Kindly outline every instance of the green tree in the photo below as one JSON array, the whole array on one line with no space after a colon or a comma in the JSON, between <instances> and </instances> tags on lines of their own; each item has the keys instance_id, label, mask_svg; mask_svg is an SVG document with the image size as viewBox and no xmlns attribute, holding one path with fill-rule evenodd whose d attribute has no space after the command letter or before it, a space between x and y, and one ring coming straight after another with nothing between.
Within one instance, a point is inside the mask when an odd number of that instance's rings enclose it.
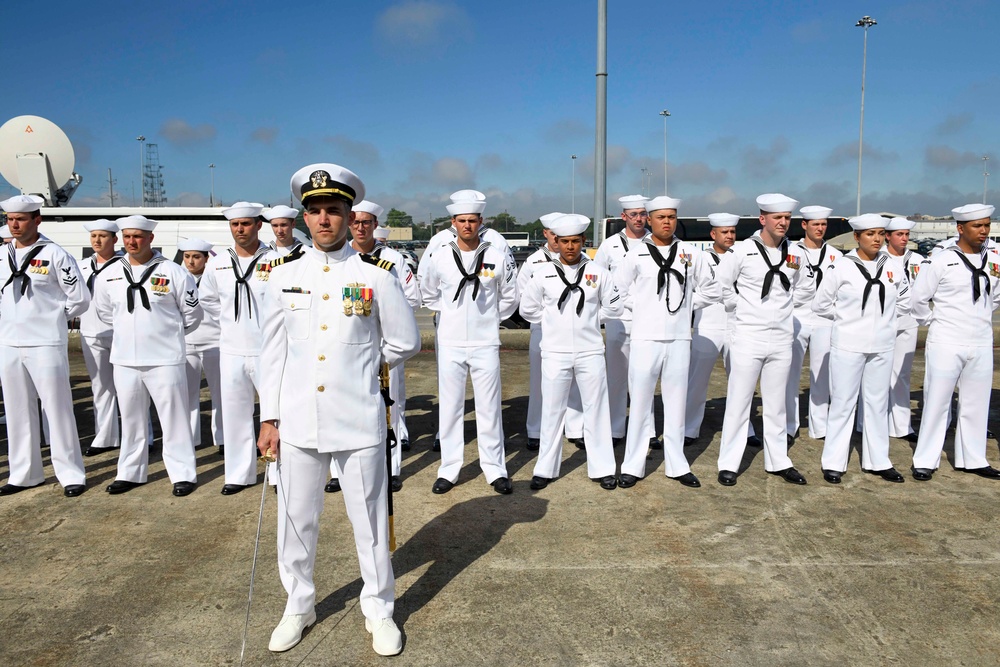
<instances>
[{"instance_id":1,"label":"green tree","mask_svg":"<svg viewBox=\"0 0 1000 667\"><path fill-rule=\"evenodd\" d=\"M511 215L505 211L500 213L499 213L492 218L492 227L499 231L511 231L517 228L517 222L516 217Z\"/></svg>"},{"instance_id":2,"label":"green tree","mask_svg":"<svg viewBox=\"0 0 1000 667\"><path fill-rule=\"evenodd\" d=\"M385 222L386 226L393 227L413 227L413 217L403 211L392 208L386 216Z\"/></svg>"}]
</instances>

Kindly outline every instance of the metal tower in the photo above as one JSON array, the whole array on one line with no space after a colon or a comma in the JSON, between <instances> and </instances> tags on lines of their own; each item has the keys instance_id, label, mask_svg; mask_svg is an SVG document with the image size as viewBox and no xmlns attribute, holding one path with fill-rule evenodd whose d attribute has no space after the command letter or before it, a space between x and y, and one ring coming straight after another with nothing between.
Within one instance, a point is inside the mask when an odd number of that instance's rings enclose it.
<instances>
[{"instance_id":1,"label":"metal tower","mask_svg":"<svg viewBox=\"0 0 1000 667\"><path fill-rule=\"evenodd\" d=\"M158 207L165 206L167 202L162 171L162 167L159 163L158 154L158 145L154 143L146 143L146 157L143 175L143 206Z\"/></svg>"}]
</instances>

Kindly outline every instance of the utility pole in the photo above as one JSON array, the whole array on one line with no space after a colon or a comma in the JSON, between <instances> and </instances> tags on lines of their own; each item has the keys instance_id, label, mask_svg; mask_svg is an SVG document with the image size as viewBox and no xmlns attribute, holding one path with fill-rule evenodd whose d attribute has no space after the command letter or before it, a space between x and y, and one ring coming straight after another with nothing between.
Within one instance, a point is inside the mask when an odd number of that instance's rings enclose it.
<instances>
[{"instance_id":1,"label":"utility pole","mask_svg":"<svg viewBox=\"0 0 1000 667\"><path fill-rule=\"evenodd\" d=\"M988 165L989 157L987 156L982 156L983 164L984 185L983 194L983 204L985 205L987 202L988 178L990 174L987 169Z\"/></svg>"},{"instance_id":2,"label":"utility pole","mask_svg":"<svg viewBox=\"0 0 1000 667\"><path fill-rule=\"evenodd\" d=\"M140 143L140 181L142 197L142 205L145 205L145 175L144 177L145 170L144 147L144 143L146 139L144 135L141 135L136 138ZM133 193L133 201L134 199L134 191Z\"/></svg>"},{"instance_id":3,"label":"utility pole","mask_svg":"<svg viewBox=\"0 0 1000 667\"><path fill-rule=\"evenodd\" d=\"M878 23L869 16L865 16L856 23L856 27L864 27L864 33L863 64L862 75L861 98L860 128L859 135L858 172L857 198L856 215L861 215L862 162L863 142L864 110L865 80L866 76L867 41L868 31L870 27Z\"/></svg>"},{"instance_id":4,"label":"utility pole","mask_svg":"<svg viewBox=\"0 0 1000 667\"><path fill-rule=\"evenodd\" d=\"M114 182L112 179L112 172L111 168L108 168L108 176L109 196L111 208L115 206L115 197L113 187Z\"/></svg>"}]
</instances>

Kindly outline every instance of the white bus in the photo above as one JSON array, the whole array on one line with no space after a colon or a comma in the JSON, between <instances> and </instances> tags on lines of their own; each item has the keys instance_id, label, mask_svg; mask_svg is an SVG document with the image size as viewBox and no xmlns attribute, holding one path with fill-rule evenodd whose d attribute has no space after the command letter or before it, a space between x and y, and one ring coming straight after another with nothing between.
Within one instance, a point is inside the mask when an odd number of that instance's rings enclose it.
<instances>
[{"instance_id":1,"label":"white bus","mask_svg":"<svg viewBox=\"0 0 1000 667\"><path fill-rule=\"evenodd\" d=\"M530 248L530 236L528 232L500 232L503 237L507 240L508 244L513 251L520 249L526 249Z\"/></svg>"}]
</instances>

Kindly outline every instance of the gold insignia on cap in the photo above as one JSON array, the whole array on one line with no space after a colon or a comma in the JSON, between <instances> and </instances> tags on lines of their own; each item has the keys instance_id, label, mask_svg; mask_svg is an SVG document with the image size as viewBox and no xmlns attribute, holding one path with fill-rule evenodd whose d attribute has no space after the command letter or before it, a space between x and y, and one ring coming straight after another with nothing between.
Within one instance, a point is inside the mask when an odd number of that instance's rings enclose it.
<instances>
[{"instance_id":1,"label":"gold insignia on cap","mask_svg":"<svg viewBox=\"0 0 1000 667\"><path fill-rule=\"evenodd\" d=\"M319 170L310 174L310 179L311 183L314 188L325 188L330 178L329 173L323 170Z\"/></svg>"}]
</instances>

